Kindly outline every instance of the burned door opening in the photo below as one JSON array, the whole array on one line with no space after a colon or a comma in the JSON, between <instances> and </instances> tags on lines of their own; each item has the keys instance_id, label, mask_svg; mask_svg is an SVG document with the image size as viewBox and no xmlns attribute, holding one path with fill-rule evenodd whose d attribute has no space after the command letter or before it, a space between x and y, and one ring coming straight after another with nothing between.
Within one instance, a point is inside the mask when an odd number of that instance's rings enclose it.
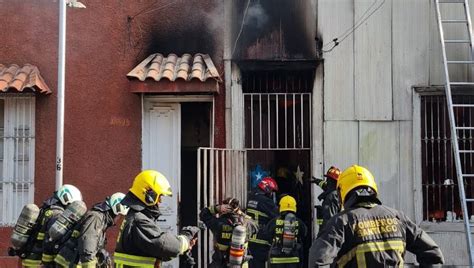
<instances>
[{"instance_id":1,"label":"burned door opening","mask_svg":"<svg viewBox=\"0 0 474 268\"><path fill-rule=\"evenodd\" d=\"M277 203L283 195L291 195L297 200L297 216L302 219L311 231L312 221L312 209L311 186L309 180L311 172L311 94L313 86L315 71L311 70L298 70L248 71L242 73L242 86L244 98L245 146L247 152L247 165L250 176L249 187L256 187L260 179L266 176L274 177L280 187L277 195ZM303 241L306 255L311 242L312 235L308 234L306 241Z\"/></svg>"},{"instance_id":2,"label":"burned door opening","mask_svg":"<svg viewBox=\"0 0 474 268\"><path fill-rule=\"evenodd\" d=\"M196 201L197 197L197 151L199 147L211 147L210 133L211 127L211 103L207 102L189 102L181 104L182 115L181 118L181 127L182 131L181 140L181 185L180 220L180 226L196 225L197 219L196 211L197 207Z\"/></svg>"}]
</instances>

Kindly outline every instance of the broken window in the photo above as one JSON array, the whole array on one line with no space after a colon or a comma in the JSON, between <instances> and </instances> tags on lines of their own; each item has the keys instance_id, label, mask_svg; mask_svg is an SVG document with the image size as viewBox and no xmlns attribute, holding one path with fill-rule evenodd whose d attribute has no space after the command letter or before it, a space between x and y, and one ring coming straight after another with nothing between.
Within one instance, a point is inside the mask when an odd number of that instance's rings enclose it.
<instances>
[{"instance_id":1,"label":"broken window","mask_svg":"<svg viewBox=\"0 0 474 268\"><path fill-rule=\"evenodd\" d=\"M436 221L456 221L462 219L462 211L460 206L456 172L451 142L450 123L449 123L446 99L444 95L421 96L421 127L422 171L423 211L423 220ZM458 126L472 126L474 118L474 109L466 107L462 107L455 110L455 119ZM459 146L460 150L474 150L472 130L458 130ZM471 174L474 173L473 162L473 158L471 154L461 154L461 160L463 168L463 173ZM465 104L474 103L474 96L458 95L453 97L453 103ZM466 197L471 199L474 195L474 180L465 180ZM474 214L473 206L468 204L469 217Z\"/></svg>"}]
</instances>

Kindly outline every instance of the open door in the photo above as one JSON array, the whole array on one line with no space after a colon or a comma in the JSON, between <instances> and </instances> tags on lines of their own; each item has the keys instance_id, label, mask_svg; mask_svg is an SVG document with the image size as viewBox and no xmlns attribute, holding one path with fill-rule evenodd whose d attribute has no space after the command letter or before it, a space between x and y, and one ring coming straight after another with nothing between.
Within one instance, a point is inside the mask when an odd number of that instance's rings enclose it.
<instances>
[{"instance_id":1,"label":"open door","mask_svg":"<svg viewBox=\"0 0 474 268\"><path fill-rule=\"evenodd\" d=\"M238 198L242 205L246 206L248 187L247 168L246 164L247 160L247 154L245 150L220 149L212 148L199 148L197 154L198 180L197 185L198 193L197 197L198 211L198 215L202 208L214 205L218 203L226 197L231 197ZM198 267L208 267L210 263L213 252L213 238L211 232L207 229L199 234L198 251Z\"/></svg>"},{"instance_id":2,"label":"open door","mask_svg":"<svg viewBox=\"0 0 474 268\"><path fill-rule=\"evenodd\" d=\"M163 198L159 208L162 215L159 219L162 230L166 231L170 231L177 234L178 230L178 204L180 197L180 154L181 150L180 107L180 103L160 103L148 101L145 104L143 134L143 169L152 169L157 170L167 177L170 183L174 196ZM179 267L179 260L176 259L172 261L163 263L162 267Z\"/></svg>"}]
</instances>

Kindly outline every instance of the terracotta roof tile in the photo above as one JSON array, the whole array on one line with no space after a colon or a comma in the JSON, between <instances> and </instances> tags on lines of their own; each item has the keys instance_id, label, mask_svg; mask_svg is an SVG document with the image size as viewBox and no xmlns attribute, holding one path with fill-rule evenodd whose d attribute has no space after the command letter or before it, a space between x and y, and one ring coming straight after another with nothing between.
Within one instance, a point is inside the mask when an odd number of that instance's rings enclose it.
<instances>
[{"instance_id":1,"label":"terracotta roof tile","mask_svg":"<svg viewBox=\"0 0 474 268\"><path fill-rule=\"evenodd\" d=\"M0 64L0 92L10 92L14 91L19 92L30 91L37 92L45 94L50 94L51 92L50 88L47 85L41 75L37 67L33 65L27 64L21 67L15 64L7 66Z\"/></svg>"},{"instance_id":2,"label":"terracotta roof tile","mask_svg":"<svg viewBox=\"0 0 474 268\"><path fill-rule=\"evenodd\" d=\"M128 77L140 79L138 80L143 81L147 79L153 79L157 81L164 79L171 81L176 81L177 79L181 79L185 81L190 81L193 79L198 79L203 82L210 78L221 81L219 74L209 55L205 54L196 54L193 56L189 54L183 54L180 58L175 54L170 54L166 57L159 53L151 55L148 57L127 74Z\"/></svg>"}]
</instances>

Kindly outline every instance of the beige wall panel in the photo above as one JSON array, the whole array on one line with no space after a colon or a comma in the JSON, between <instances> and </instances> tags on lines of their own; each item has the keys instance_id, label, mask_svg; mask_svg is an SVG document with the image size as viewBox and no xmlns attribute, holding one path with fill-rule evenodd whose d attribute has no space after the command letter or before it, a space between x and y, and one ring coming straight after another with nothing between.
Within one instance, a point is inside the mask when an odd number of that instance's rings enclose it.
<instances>
[{"instance_id":1,"label":"beige wall panel","mask_svg":"<svg viewBox=\"0 0 474 268\"><path fill-rule=\"evenodd\" d=\"M358 122L354 121L326 121L324 124L324 157L325 169L329 168L332 165L339 167L341 170L353 164L358 162ZM318 176L323 174L314 174Z\"/></svg>"},{"instance_id":2,"label":"beige wall panel","mask_svg":"<svg viewBox=\"0 0 474 268\"><path fill-rule=\"evenodd\" d=\"M354 61L355 83L355 108L356 118L362 120L392 120L392 65L391 60L392 56L391 41L392 1L377 1L383 4L380 9L376 12L355 31L354 36ZM355 1L355 16L356 20L363 15L373 2L368 0ZM375 6L379 6L378 2Z\"/></svg>"},{"instance_id":3,"label":"beige wall panel","mask_svg":"<svg viewBox=\"0 0 474 268\"><path fill-rule=\"evenodd\" d=\"M431 0L398 0L393 2L392 37L393 41L392 48L393 94L393 112L394 120L410 120L412 117L412 111L410 108L412 104L412 86L417 85L427 85L429 77L429 38L430 4Z\"/></svg>"},{"instance_id":4,"label":"beige wall panel","mask_svg":"<svg viewBox=\"0 0 474 268\"><path fill-rule=\"evenodd\" d=\"M412 121L400 121L399 124L400 125L399 132L399 146L400 150L399 159L399 171L400 177L399 190L400 192L399 207L410 219L415 220L414 197L414 189L413 166L413 138Z\"/></svg>"},{"instance_id":5,"label":"beige wall panel","mask_svg":"<svg viewBox=\"0 0 474 268\"><path fill-rule=\"evenodd\" d=\"M353 51L354 53L353 35L350 35L330 52L323 53L325 67L324 82L324 113L326 120L351 120L355 119L354 110L354 64ZM336 1L330 0L320 0L318 3L318 26L323 40L324 50L330 49L333 45L332 40L342 34L353 26L354 6L353 0L340 0Z\"/></svg>"},{"instance_id":6,"label":"beige wall panel","mask_svg":"<svg viewBox=\"0 0 474 268\"><path fill-rule=\"evenodd\" d=\"M360 122L359 131L359 164L366 167L371 171L375 178L378 187L380 199L384 204L398 209L401 196L399 190L399 154L400 150L399 145L399 122Z\"/></svg>"}]
</instances>

